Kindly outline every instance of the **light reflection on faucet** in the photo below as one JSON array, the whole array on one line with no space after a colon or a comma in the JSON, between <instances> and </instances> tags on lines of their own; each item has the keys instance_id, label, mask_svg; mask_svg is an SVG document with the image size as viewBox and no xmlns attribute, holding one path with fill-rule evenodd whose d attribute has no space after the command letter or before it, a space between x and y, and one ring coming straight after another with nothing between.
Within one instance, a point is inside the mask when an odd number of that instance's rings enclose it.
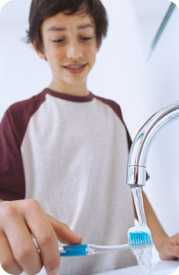
<instances>
[{"instance_id":1,"label":"light reflection on faucet","mask_svg":"<svg viewBox=\"0 0 179 275\"><path fill-rule=\"evenodd\" d=\"M140 129L134 139L129 155L128 163L127 180L127 184L132 188L134 197L134 202L136 207L138 211L137 212L138 218L140 223L145 223L145 214L143 210L143 205L142 198L140 198L138 194L141 194L142 188L145 184L147 175L146 170L146 162L149 149L152 141L155 136L161 128L173 120L179 117L179 102L175 102L177 103L164 108L150 117L144 124Z\"/></svg>"}]
</instances>

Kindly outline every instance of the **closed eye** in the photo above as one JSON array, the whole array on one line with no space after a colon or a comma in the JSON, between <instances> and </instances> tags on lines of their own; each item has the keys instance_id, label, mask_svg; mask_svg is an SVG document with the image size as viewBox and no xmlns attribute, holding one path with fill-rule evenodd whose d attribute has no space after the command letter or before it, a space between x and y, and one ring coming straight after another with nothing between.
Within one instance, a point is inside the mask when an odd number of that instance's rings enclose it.
<instances>
[{"instance_id":1,"label":"closed eye","mask_svg":"<svg viewBox=\"0 0 179 275\"><path fill-rule=\"evenodd\" d=\"M86 41L91 40L95 37L87 36L83 36L79 38L81 39L79 40Z\"/></svg>"},{"instance_id":2,"label":"closed eye","mask_svg":"<svg viewBox=\"0 0 179 275\"><path fill-rule=\"evenodd\" d=\"M80 35L79 40L83 42L87 42L95 38L92 36L81 36ZM67 41L66 40L65 38L60 38L58 39L53 39L52 42L55 43L59 44L63 44Z\"/></svg>"},{"instance_id":3,"label":"closed eye","mask_svg":"<svg viewBox=\"0 0 179 275\"><path fill-rule=\"evenodd\" d=\"M61 43L65 42L65 39L63 38L58 38L60 39L56 39L52 40L52 42L57 43Z\"/></svg>"}]
</instances>

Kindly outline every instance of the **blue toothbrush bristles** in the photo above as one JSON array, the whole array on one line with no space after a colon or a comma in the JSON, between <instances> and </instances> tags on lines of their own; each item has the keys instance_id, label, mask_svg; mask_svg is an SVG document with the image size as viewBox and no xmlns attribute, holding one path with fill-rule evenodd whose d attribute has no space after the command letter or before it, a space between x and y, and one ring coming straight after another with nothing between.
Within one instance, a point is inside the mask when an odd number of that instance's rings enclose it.
<instances>
[{"instance_id":1,"label":"blue toothbrush bristles","mask_svg":"<svg viewBox=\"0 0 179 275\"><path fill-rule=\"evenodd\" d=\"M153 242L151 233L149 228L145 225L138 225L133 227L128 230L128 243L133 253L134 254L139 265L145 272L145 274L151 274L153 265Z\"/></svg>"},{"instance_id":2,"label":"blue toothbrush bristles","mask_svg":"<svg viewBox=\"0 0 179 275\"><path fill-rule=\"evenodd\" d=\"M152 239L151 233L148 227L144 226L135 226L131 228L130 228L128 232L128 242L129 246L133 249L140 248L144 247L151 246L153 242Z\"/></svg>"}]
</instances>

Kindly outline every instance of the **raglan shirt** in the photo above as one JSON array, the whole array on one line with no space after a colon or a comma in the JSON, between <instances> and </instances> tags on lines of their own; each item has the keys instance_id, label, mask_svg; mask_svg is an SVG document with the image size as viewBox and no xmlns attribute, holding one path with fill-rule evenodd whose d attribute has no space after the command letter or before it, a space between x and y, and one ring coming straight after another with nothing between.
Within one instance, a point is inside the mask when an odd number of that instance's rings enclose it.
<instances>
[{"instance_id":1,"label":"raglan shirt","mask_svg":"<svg viewBox=\"0 0 179 275\"><path fill-rule=\"evenodd\" d=\"M84 96L69 95L54 91L47 88L40 93L26 100L11 105L5 113L0 125L0 198L4 200L15 200L29 198L37 200L45 211L66 224L83 238L83 242L92 243L103 245L123 244L127 242L127 231L134 221L134 215L130 190L126 183L126 174L129 145L129 136L122 118L120 106L114 101L97 96L90 92ZM135 260L129 251L84 257L62 258L60 274L65 275L89 275L94 273L107 271L134 264Z\"/></svg>"}]
</instances>

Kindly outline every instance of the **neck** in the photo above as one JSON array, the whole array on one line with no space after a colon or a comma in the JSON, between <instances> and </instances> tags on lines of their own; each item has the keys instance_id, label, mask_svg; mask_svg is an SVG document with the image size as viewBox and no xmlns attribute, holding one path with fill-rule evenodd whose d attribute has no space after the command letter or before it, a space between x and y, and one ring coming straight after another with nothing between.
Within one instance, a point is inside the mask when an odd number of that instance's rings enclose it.
<instances>
[{"instance_id":1,"label":"neck","mask_svg":"<svg viewBox=\"0 0 179 275\"><path fill-rule=\"evenodd\" d=\"M52 81L49 86L49 88L58 92L62 92L61 93L73 95L82 96L88 95L89 93L87 89L86 84L83 85L79 84L81 85L69 84L63 83L59 82L61 83L57 83L53 81Z\"/></svg>"}]
</instances>

